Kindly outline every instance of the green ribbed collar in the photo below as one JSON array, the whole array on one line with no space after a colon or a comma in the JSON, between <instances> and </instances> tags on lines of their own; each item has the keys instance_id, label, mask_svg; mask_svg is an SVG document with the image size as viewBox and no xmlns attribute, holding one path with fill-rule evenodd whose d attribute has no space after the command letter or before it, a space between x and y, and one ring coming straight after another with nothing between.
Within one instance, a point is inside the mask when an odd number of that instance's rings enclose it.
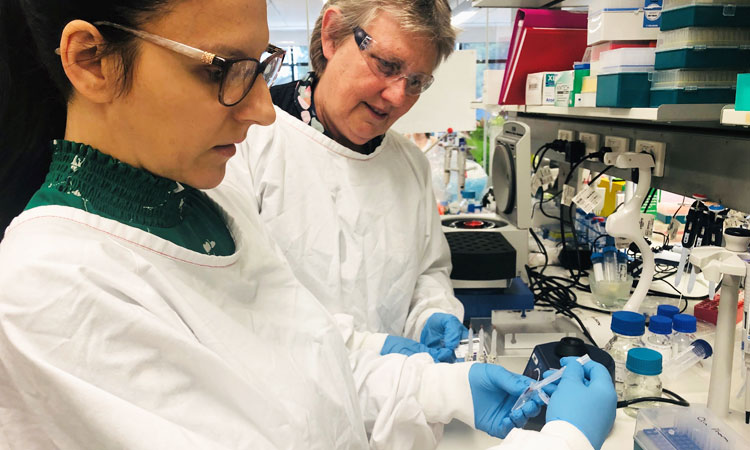
<instances>
[{"instance_id":1,"label":"green ribbed collar","mask_svg":"<svg viewBox=\"0 0 750 450\"><path fill-rule=\"evenodd\" d=\"M56 190L63 194L76 197L82 203L83 209L114 219L123 223L148 227L172 227L182 222L184 201L186 195L195 189L131 166L84 144L63 140L54 140L52 144L53 150L51 166L43 187Z\"/></svg>"}]
</instances>

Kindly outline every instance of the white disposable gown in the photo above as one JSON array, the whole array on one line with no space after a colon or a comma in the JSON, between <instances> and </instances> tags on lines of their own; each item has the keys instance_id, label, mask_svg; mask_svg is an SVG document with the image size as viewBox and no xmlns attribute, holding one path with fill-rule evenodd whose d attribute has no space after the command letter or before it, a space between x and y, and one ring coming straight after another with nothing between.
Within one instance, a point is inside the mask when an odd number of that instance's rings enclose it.
<instances>
[{"instance_id":1,"label":"white disposable gown","mask_svg":"<svg viewBox=\"0 0 750 450\"><path fill-rule=\"evenodd\" d=\"M373 153L366 155L350 150L278 108L276 123L266 127L251 127L246 139L238 148L238 155L230 161L228 171L247 174L247 180L254 184L261 216L301 282L333 313L344 313L353 315L357 329L405 336L417 340L428 317L437 312L450 313L463 320L463 306L454 296L449 276L451 269L450 252L440 224L433 193L429 163L418 148L403 136L393 131L387 132L382 143Z\"/></svg>"},{"instance_id":2,"label":"white disposable gown","mask_svg":"<svg viewBox=\"0 0 750 450\"><path fill-rule=\"evenodd\" d=\"M282 256L272 247L256 211L237 199L238 191L226 186L211 194L225 210L238 252L229 256L211 256L192 252L141 230L73 208L47 205L26 211L10 224L0 249L0 448L16 450L57 449L292 449L433 448L436 441L427 424L444 423L454 418L473 424L473 413L467 374L469 364L434 364L426 354L378 356L380 341L365 333L353 332L352 319L341 314L334 319L293 277ZM519 431L511 435L529 435L522 448L543 448L549 438L561 444L564 438ZM581 433L566 424L573 437Z\"/></svg>"}]
</instances>

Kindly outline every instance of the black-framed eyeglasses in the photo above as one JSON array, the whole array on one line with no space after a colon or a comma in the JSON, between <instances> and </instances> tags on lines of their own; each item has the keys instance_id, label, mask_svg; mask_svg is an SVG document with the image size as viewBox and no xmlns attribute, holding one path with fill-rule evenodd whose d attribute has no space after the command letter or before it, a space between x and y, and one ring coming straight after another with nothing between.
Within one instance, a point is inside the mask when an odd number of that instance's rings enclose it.
<instances>
[{"instance_id":1,"label":"black-framed eyeglasses","mask_svg":"<svg viewBox=\"0 0 750 450\"><path fill-rule=\"evenodd\" d=\"M221 75L218 99L221 104L228 107L233 106L241 102L251 89L258 75L262 74L265 82L271 87L281 68L285 52L282 48L269 44L265 52L270 55L260 61L254 58L243 58L231 59L220 57L213 53L198 49L154 34L106 21L98 21L93 24L99 26L109 26L132 34L151 43L200 61L208 65L213 65L221 68Z\"/></svg>"},{"instance_id":2,"label":"black-framed eyeglasses","mask_svg":"<svg viewBox=\"0 0 750 450\"><path fill-rule=\"evenodd\" d=\"M377 43L365 30L358 26L353 29L354 39L371 71L377 76L384 79L395 82L404 79L406 80L405 91L407 95L419 95L424 92L430 87L434 80L434 76L419 72L406 74L403 73L402 63L386 59L375 54Z\"/></svg>"}]
</instances>

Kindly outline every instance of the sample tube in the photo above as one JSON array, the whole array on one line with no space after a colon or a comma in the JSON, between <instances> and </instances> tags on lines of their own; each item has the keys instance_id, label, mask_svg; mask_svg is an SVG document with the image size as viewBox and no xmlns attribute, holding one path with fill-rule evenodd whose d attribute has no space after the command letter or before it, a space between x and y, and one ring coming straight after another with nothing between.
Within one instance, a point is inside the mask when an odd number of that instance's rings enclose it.
<instances>
[{"instance_id":1,"label":"sample tube","mask_svg":"<svg viewBox=\"0 0 750 450\"><path fill-rule=\"evenodd\" d=\"M712 355L712 347L705 340L697 339L684 351L673 357L665 366L663 371L665 377L673 379L694 365L702 359L706 359Z\"/></svg>"},{"instance_id":2,"label":"sample tube","mask_svg":"<svg viewBox=\"0 0 750 450\"><path fill-rule=\"evenodd\" d=\"M616 255L617 251L614 246L608 246L603 249L603 260L604 276L605 280L610 281L618 281L619 279L617 264L617 259Z\"/></svg>"},{"instance_id":3,"label":"sample tube","mask_svg":"<svg viewBox=\"0 0 750 450\"><path fill-rule=\"evenodd\" d=\"M627 279L628 273L628 259L627 255L623 252L617 251L616 253L617 265L617 269L619 277L619 280L624 281Z\"/></svg>"},{"instance_id":4,"label":"sample tube","mask_svg":"<svg viewBox=\"0 0 750 450\"><path fill-rule=\"evenodd\" d=\"M594 280L598 282L604 280L603 261L603 254L600 252L593 252L591 258L594 275Z\"/></svg>"}]
</instances>

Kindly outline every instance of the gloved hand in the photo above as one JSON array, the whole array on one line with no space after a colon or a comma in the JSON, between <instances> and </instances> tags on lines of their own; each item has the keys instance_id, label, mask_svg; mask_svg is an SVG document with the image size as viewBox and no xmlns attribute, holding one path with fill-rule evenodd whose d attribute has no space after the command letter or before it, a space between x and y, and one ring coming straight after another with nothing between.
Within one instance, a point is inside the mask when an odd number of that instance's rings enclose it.
<instances>
[{"instance_id":1,"label":"gloved hand","mask_svg":"<svg viewBox=\"0 0 750 450\"><path fill-rule=\"evenodd\" d=\"M446 348L454 351L458 346L461 339L468 337L468 330L456 317L450 314L442 313L434 313L426 321L420 336L420 343L432 348Z\"/></svg>"},{"instance_id":2,"label":"gloved hand","mask_svg":"<svg viewBox=\"0 0 750 450\"><path fill-rule=\"evenodd\" d=\"M442 348L431 348L410 339L398 336L388 335L381 350L381 355L392 353L399 353L409 356L418 353L429 353L436 362L447 362L451 363L455 362L456 358L452 349Z\"/></svg>"},{"instance_id":3,"label":"gloved hand","mask_svg":"<svg viewBox=\"0 0 750 450\"><path fill-rule=\"evenodd\" d=\"M546 421L563 420L572 424L584 434L595 449L599 449L602 445L614 422L616 413L617 395L610 375L606 368L598 363L591 361L582 366L577 362L575 357L561 358L561 364L567 367L560 380L557 389L551 397L546 414Z\"/></svg>"},{"instance_id":4,"label":"gloved hand","mask_svg":"<svg viewBox=\"0 0 750 450\"><path fill-rule=\"evenodd\" d=\"M472 396L476 428L498 438L505 438L514 427L522 427L530 418L539 414L543 402L536 393L519 409L511 413L511 409L518 398L534 380L528 377L513 373L498 365L477 363L472 365L469 372L469 380ZM552 392L556 389L554 385L549 385L544 388L545 392Z\"/></svg>"}]
</instances>

